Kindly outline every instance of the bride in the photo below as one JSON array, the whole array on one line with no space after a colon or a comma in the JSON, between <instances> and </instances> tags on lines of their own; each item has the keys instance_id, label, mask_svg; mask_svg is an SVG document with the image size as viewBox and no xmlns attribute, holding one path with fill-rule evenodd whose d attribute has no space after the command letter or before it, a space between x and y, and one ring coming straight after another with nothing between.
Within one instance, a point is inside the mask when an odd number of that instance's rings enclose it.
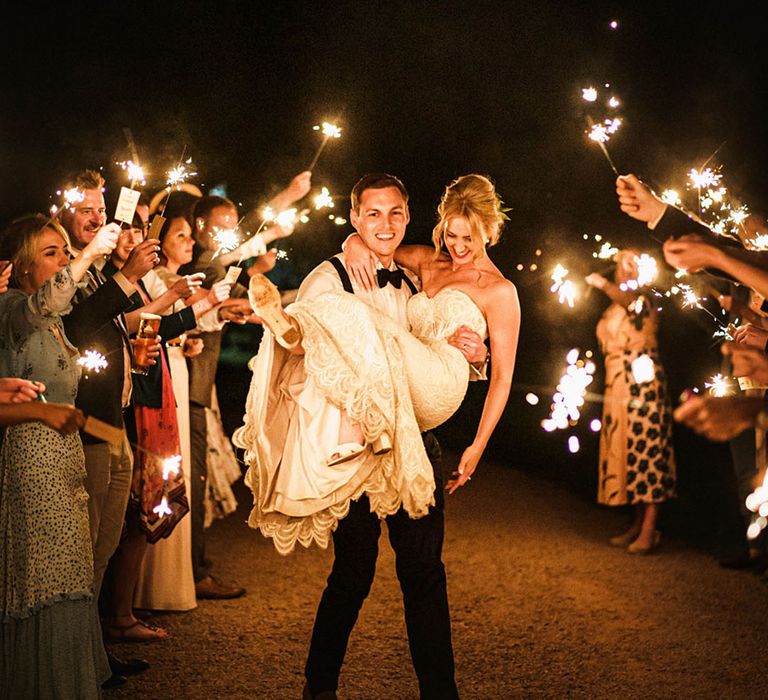
<instances>
[{"instance_id":1,"label":"bride","mask_svg":"<svg viewBox=\"0 0 768 700\"><path fill-rule=\"evenodd\" d=\"M235 443L246 449L247 481L254 493L254 507L248 523L274 539L278 552L289 553L297 541L307 547L314 541L324 547L351 502L367 494L372 512L383 518L403 507L412 518L423 517L434 502L435 479L420 434L445 422L458 409L466 392L470 371L463 353L446 340L462 325L489 339L492 357L490 385L474 441L464 451L447 489L452 493L471 478L506 405L512 380L521 314L515 288L490 260L485 249L498 241L503 218L495 188L487 178L474 174L461 177L447 188L438 209L438 222L433 231L433 246L399 246L393 259L421 278L423 290L407 300L409 331L353 294L332 290L281 309L278 290L263 276L251 277L250 302L269 330L251 366L254 375L248 399L245 423L235 434ZM359 287L369 288L376 275L376 258L355 234L346 243L346 264ZM316 457L319 443L327 459Z\"/></svg>"}]
</instances>

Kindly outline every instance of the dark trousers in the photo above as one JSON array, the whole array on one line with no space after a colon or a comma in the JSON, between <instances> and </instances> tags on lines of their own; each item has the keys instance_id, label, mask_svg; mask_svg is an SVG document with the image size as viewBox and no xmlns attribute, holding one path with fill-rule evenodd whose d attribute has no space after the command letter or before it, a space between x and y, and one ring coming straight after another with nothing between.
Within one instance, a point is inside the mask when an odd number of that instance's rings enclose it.
<instances>
[{"instance_id":1,"label":"dark trousers","mask_svg":"<svg viewBox=\"0 0 768 700\"><path fill-rule=\"evenodd\" d=\"M191 506L190 510L192 561L194 581L198 582L209 575L209 569L205 562L205 532L204 528L205 516L204 500L207 483L207 433L205 407L190 401L189 407L190 412L191 464Z\"/></svg>"},{"instance_id":2,"label":"dark trousers","mask_svg":"<svg viewBox=\"0 0 768 700\"><path fill-rule=\"evenodd\" d=\"M454 666L445 572L441 557L444 532L444 499L440 466L439 446L432 434L425 434L425 445L435 472L436 504L424 518L414 520L401 508L396 514L386 518L390 542L396 557L396 572L403 594L405 617L411 655L419 683L421 698L448 700L458 697L454 676ZM349 515L342 520L334 534L334 563L318 608L305 670L305 674L312 694L336 689L350 634L374 579L381 526L379 518L371 512L368 498L364 496L351 504Z\"/></svg>"}]
</instances>

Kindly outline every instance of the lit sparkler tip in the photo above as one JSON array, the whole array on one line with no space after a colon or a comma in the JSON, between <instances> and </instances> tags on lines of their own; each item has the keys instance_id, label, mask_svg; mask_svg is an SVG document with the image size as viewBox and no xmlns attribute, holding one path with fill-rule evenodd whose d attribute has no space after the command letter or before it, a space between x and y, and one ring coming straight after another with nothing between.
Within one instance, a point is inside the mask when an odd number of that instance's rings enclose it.
<instances>
[{"instance_id":1,"label":"lit sparkler tip","mask_svg":"<svg viewBox=\"0 0 768 700\"><path fill-rule=\"evenodd\" d=\"M137 183L142 185L142 186L146 184L145 174L142 166L130 160L126 161L116 162L116 165L120 166L122 170L126 172L129 180L132 184Z\"/></svg>"},{"instance_id":2,"label":"lit sparkler tip","mask_svg":"<svg viewBox=\"0 0 768 700\"><path fill-rule=\"evenodd\" d=\"M163 517L167 515L172 515L173 511L168 507L167 497L163 496L160 504L152 509L154 513L160 517Z\"/></svg>"},{"instance_id":3,"label":"lit sparkler tip","mask_svg":"<svg viewBox=\"0 0 768 700\"><path fill-rule=\"evenodd\" d=\"M216 242L218 253L226 253L235 250L240 244L240 236L237 228L231 228L225 229L217 227L213 227L212 239Z\"/></svg>"},{"instance_id":4,"label":"lit sparkler tip","mask_svg":"<svg viewBox=\"0 0 768 700\"><path fill-rule=\"evenodd\" d=\"M705 168L700 171L694 168L692 168L689 172L688 176L691 183L694 188L699 190L714 187L719 183L722 178L722 174L717 171L710 168Z\"/></svg>"},{"instance_id":5,"label":"lit sparkler tip","mask_svg":"<svg viewBox=\"0 0 768 700\"><path fill-rule=\"evenodd\" d=\"M321 125L317 125L313 126L313 130L322 131L323 135L329 138L339 138L341 134L341 128L331 123L327 122L323 122Z\"/></svg>"},{"instance_id":6,"label":"lit sparkler tip","mask_svg":"<svg viewBox=\"0 0 768 700\"><path fill-rule=\"evenodd\" d=\"M165 458L162 463L163 478L166 482L171 475L176 476L180 474L182 457L179 455L175 455L170 457Z\"/></svg>"},{"instance_id":7,"label":"lit sparkler tip","mask_svg":"<svg viewBox=\"0 0 768 700\"><path fill-rule=\"evenodd\" d=\"M582 97L585 101L590 102L596 102L598 95L597 90L593 87L582 88Z\"/></svg>"},{"instance_id":8,"label":"lit sparkler tip","mask_svg":"<svg viewBox=\"0 0 768 700\"><path fill-rule=\"evenodd\" d=\"M655 376L655 365L653 359L645 353L635 358L631 363L631 369L634 381L639 384L647 383L653 380Z\"/></svg>"},{"instance_id":9,"label":"lit sparkler tip","mask_svg":"<svg viewBox=\"0 0 768 700\"><path fill-rule=\"evenodd\" d=\"M324 208L334 208L334 202L331 196L327 187L322 187L321 192L314 199L314 206L317 211Z\"/></svg>"},{"instance_id":10,"label":"lit sparkler tip","mask_svg":"<svg viewBox=\"0 0 768 700\"><path fill-rule=\"evenodd\" d=\"M569 451L573 454L579 452L580 448L580 443L578 438L575 434L568 437L568 447Z\"/></svg>"},{"instance_id":11,"label":"lit sparkler tip","mask_svg":"<svg viewBox=\"0 0 768 700\"><path fill-rule=\"evenodd\" d=\"M676 190L671 189L667 189L662 192L661 197L662 201L667 204L673 206L681 206L682 204L679 194Z\"/></svg>"},{"instance_id":12,"label":"lit sparkler tip","mask_svg":"<svg viewBox=\"0 0 768 700\"><path fill-rule=\"evenodd\" d=\"M167 178L166 183L167 187L176 187L185 182L198 173L186 167L191 164L191 159L189 159L183 164L179 164L167 172Z\"/></svg>"},{"instance_id":13,"label":"lit sparkler tip","mask_svg":"<svg viewBox=\"0 0 768 700\"><path fill-rule=\"evenodd\" d=\"M705 383L705 388L709 389L709 394L714 397L723 397L732 393L732 388L728 380L728 378L719 373L714 375L710 379L710 381Z\"/></svg>"},{"instance_id":14,"label":"lit sparkler tip","mask_svg":"<svg viewBox=\"0 0 768 700\"><path fill-rule=\"evenodd\" d=\"M108 363L104 355L94 350L86 350L84 354L77 360L78 365L84 368L85 372L92 371L98 374L102 369L106 369L108 367Z\"/></svg>"}]
</instances>

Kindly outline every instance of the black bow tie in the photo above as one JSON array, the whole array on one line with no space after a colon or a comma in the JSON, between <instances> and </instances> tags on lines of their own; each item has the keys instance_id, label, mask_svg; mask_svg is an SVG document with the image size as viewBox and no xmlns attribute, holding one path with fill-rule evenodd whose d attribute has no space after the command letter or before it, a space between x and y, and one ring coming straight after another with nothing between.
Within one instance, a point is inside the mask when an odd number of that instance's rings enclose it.
<instances>
[{"instance_id":1,"label":"black bow tie","mask_svg":"<svg viewBox=\"0 0 768 700\"><path fill-rule=\"evenodd\" d=\"M377 279L379 288L383 288L388 284L392 284L397 289L401 288L403 280L403 273L401 269L390 270L381 268L377 270Z\"/></svg>"}]
</instances>

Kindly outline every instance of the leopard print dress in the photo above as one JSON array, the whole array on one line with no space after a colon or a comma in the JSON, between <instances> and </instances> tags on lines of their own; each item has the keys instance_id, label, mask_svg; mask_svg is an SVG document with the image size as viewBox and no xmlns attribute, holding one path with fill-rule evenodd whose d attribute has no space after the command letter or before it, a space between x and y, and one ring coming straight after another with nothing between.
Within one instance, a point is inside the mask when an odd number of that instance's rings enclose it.
<instances>
[{"instance_id":1,"label":"leopard print dress","mask_svg":"<svg viewBox=\"0 0 768 700\"><path fill-rule=\"evenodd\" d=\"M612 506L640 503L660 503L674 496L676 484L675 461L672 443L672 419L665 374L658 357L656 311L645 297L639 297L639 301L627 308L614 303L606 310L597 326L597 336L605 356L606 381L599 458L598 503ZM646 381L638 381L633 370L633 361L644 355L652 361L652 371ZM651 363L643 357L646 366L651 368Z\"/></svg>"}]
</instances>

